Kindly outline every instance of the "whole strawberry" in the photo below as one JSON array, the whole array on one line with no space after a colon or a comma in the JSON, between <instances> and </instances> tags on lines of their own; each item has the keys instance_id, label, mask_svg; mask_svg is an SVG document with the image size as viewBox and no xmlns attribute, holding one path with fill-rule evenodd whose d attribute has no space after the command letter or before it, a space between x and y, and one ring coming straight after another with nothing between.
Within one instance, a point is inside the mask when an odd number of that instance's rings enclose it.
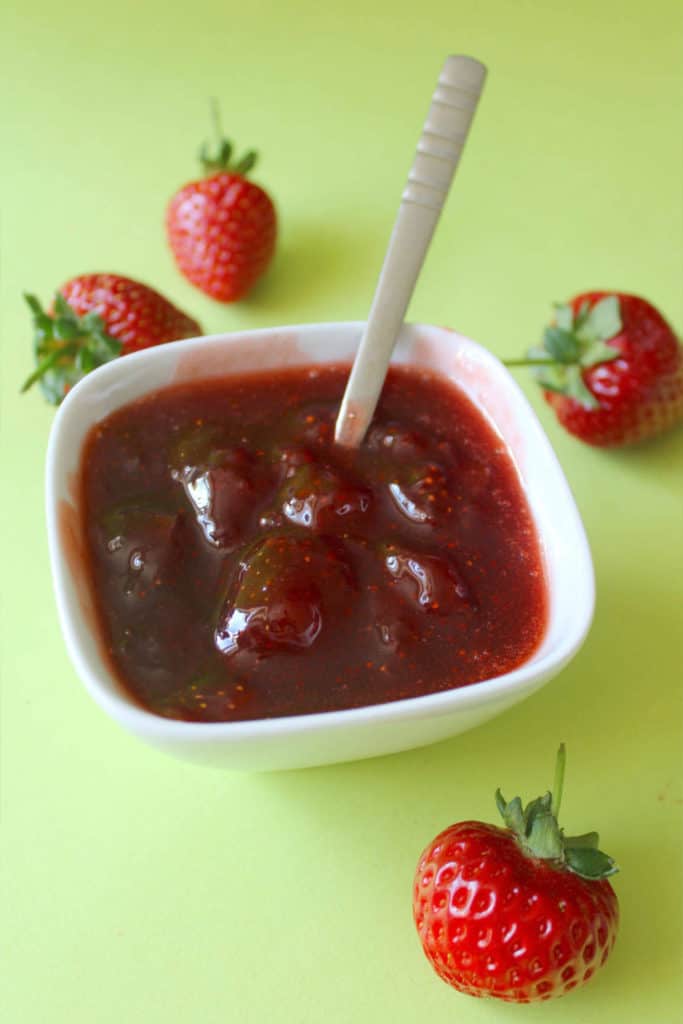
<instances>
[{"instance_id":1,"label":"whole strawberry","mask_svg":"<svg viewBox=\"0 0 683 1024\"><path fill-rule=\"evenodd\" d=\"M588 981L607 960L616 939L619 915L616 895L606 877L618 870L612 860L599 850L597 833L567 838L557 824L565 756L563 745L559 748L554 791L534 800L524 810L518 796L507 804L498 790L496 798L506 829L470 820L445 829L422 853L415 876L413 902L414 918L425 953L441 978L463 993L523 1003L559 996Z\"/></svg>"},{"instance_id":2,"label":"whole strawberry","mask_svg":"<svg viewBox=\"0 0 683 1024\"><path fill-rule=\"evenodd\" d=\"M211 155L205 144L200 152L200 160L205 177L184 185L171 199L166 211L166 227L169 244L180 272L193 284L215 300L228 303L242 298L268 267L274 252L277 230L276 209L266 191L246 178L258 157L254 151L249 151L239 160L232 162L233 148L230 142L222 136L215 107L214 118L218 140L215 154Z\"/></svg>"},{"instance_id":3,"label":"whole strawberry","mask_svg":"<svg viewBox=\"0 0 683 1024\"><path fill-rule=\"evenodd\" d=\"M200 325L151 288L134 280L117 275L100 273L83 275L71 279L58 290L51 308L47 313L33 294L25 296L34 318L34 350L36 368L23 385L23 392L39 381L44 394L52 404L59 404L74 384L91 370L115 357L160 344L203 334Z\"/></svg>"},{"instance_id":4,"label":"whole strawberry","mask_svg":"<svg viewBox=\"0 0 683 1024\"><path fill-rule=\"evenodd\" d=\"M635 443L663 432L683 419L683 350L668 323L650 303L634 295L609 292L591 292L578 295L567 304L556 306L555 323L545 330L543 347L530 350L527 360L511 361L506 365L533 365L547 402L552 406L559 421L568 431L583 441L596 446L616 446Z\"/></svg>"}]
</instances>

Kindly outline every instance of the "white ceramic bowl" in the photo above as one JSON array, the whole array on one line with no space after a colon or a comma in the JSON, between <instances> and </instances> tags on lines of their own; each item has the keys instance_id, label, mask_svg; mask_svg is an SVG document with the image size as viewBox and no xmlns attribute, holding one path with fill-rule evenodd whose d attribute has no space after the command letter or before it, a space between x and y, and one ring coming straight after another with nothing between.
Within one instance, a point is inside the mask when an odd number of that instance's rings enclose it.
<instances>
[{"instance_id":1,"label":"white ceramic bowl","mask_svg":"<svg viewBox=\"0 0 683 1024\"><path fill-rule=\"evenodd\" d=\"M471 728L522 700L560 671L579 649L589 628L594 608L594 579L590 553L580 518L564 475L539 422L509 373L493 355L472 341L450 331L432 326L405 325L395 351L394 360L436 371L462 388L492 423L514 458L540 537L549 593L549 622L542 642L532 658L514 671L460 689L351 710L232 723L189 723L161 718L138 707L122 689L103 660L97 638L92 600L84 569L76 483L83 442L93 424L126 403L168 384L285 366L353 360L363 324L331 323L253 331L177 342L110 362L84 379L67 397L54 420L47 456L47 515L52 571L61 626L74 667L92 696L111 717L143 740L180 757L233 769L252 770L295 768L380 755L431 743Z\"/></svg>"}]
</instances>

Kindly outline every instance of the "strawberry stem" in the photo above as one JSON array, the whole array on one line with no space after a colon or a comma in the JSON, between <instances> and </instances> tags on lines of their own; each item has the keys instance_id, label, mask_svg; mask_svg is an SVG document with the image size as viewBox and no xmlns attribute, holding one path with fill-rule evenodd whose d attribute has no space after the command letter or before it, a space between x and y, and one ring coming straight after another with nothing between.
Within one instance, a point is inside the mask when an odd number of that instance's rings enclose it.
<instances>
[{"instance_id":1,"label":"strawberry stem","mask_svg":"<svg viewBox=\"0 0 683 1024\"><path fill-rule=\"evenodd\" d=\"M614 874L618 869L615 861L598 849L599 839L597 832L585 833L575 837L567 836L558 824L558 815L561 803L566 762L565 744L561 743L556 756L553 790L533 799L523 808L519 796L507 803L499 788L496 792L496 803L506 826L514 833L521 847L528 856L555 862L583 878L596 880Z\"/></svg>"},{"instance_id":2,"label":"strawberry stem","mask_svg":"<svg viewBox=\"0 0 683 1024\"><path fill-rule=\"evenodd\" d=\"M576 300L571 304L555 304L555 321L544 330L542 345L529 349L523 358L504 360L506 367L531 367L537 381L545 391L560 394L588 409L598 409L600 404L584 375L592 367L618 359L620 350L613 342L623 327L618 295L607 294L592 303L586 300L575 310Z\"/></svg>"},{"instance_id":3,"label":"strawberry stem","mask_svg":"<svg viewBox=\"0 0 683 1024\"><path fill-rule=\"evenodd\" d=\"M555 770L552 793L551 812L558 819L561 804L566 763L566 751L565 744L561 743L559 747L556 759Z\"/></svg>"},{"instance_id":4,"label":"strawberry stem","mask_svg":"<svg viewBox=\"0 0 683 1024\"><path fill-rule=\"evenodd\" d=\"M551 358L537 357L535 358L522 358L506 360L502 360L503 364L508 367L519 367L554 366L561 365L558 361Z\"/></svg>"},{"instance_id":5,"label":"strawberry stem","mask_svg":"<svg viewBox=\"0 0 683 1024\"><path fill-rule=\"evenodd\" d=\"M22 394L29 390L32 385L37 381L63 357L73 355L77 348L72 344L55 349L41 361L35 369L24 382L20 390Z\"/></svg>"},{"instance_id":6,"label":"strawberry stem","mask_svg":"<svg viewBox=\"0 0 683 1024\"><path fill-rule=\"evenodd\" d=\"M210 114L212 122L217 150L220 152L224 140L224 136L221 122L220 109L219 103L216 97L211 97L210 102Z\"/></svg>"},{"instance_id":7,"label":"strawberry stem","mask_svg":"<svg viewBox=\"0 0 683 1024\"><path fill-rule=\"evenodd\" d=\"M32 313L34 328L34 355L36 367L21 386L21 393L25 392L38 381L46 398L53 404L58 405L69 390L85 373L119 355L122 347L121 342L108 334L102 318L92 310L83 316L78 316L59 291L54 298L52 313L45 312L35 296L26 293L24 297Z\"/></svg>"},{"instance_id":8,"label":"strawberry stem","mask_svg":"<svg viewBox=\"0 0 683 1024\"><path fill-rule=\"evenodd\" d=\"M215 153L211 153L211 145L205 141L202 145L199 152L199 158L204 174L208 176L219 173L229 173L244 176L252 169L256 162L258 154L253 150L247 151L240 159L232 161L234 146L224 135L221 121L220 106L215 96L210 98L210 114L215 140Z\"/></svg>"}]
</instances>

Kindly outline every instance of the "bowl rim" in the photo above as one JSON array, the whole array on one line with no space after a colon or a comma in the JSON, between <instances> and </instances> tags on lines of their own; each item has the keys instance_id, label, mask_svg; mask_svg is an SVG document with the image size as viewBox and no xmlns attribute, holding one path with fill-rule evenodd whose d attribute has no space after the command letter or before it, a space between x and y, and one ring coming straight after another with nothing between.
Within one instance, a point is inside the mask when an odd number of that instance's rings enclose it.
<instances>
[{"instance_id":1,"label":"bowl rim","mask_svg":"<svg viewBox=\"0 0 683 1024\"><path fill-rule=\"evenodd\" d=\"M115 719L139 735L188 743L227 740L238 742L373 724L412 719L427 719L493 703L517 695L521 699L560 671L581 647L590 628L595 608L595 579L589 545L577 506L557 456L535 413L516 381L496 356L474 340L447 327L418 323L406 323L403 328L409 335L425 331L440 331L490 365L506 382L524 413L524 427L554 470L553 487L559 490L577 542L576 560L581 561L585 590L578 608L574 630L545 655L532 654L528 660L511 671L458 688L347 709L229 722L190 722L160 716L136 703L105 664L109 685L103 683L89 665L79 642L79 632L88 626L67 608L66 587L70 571L63 553L57 517L59 482L66 479L66 469L57 463L64 426L79 415L83 399L93 392L100 391L144 363L180 356L208 342L228 346L246 340L295 334L303 336L327 330L362 331L364 321L326 321L251 329L200 336L136 352L121 360L114 360L93 371L73 388L57 411L49 437L46 459L46 513L52 578L60 624L71 661L81 681L98 704ZM548 537L531 510L542 551ZM180 381L150 386L144 396L174 385ZM86 433L99 419L91 417L86 428ZM551 580L545 576L552 605ZM117 408L137 399L125 398Z\"/></svg>"}]
</instances>

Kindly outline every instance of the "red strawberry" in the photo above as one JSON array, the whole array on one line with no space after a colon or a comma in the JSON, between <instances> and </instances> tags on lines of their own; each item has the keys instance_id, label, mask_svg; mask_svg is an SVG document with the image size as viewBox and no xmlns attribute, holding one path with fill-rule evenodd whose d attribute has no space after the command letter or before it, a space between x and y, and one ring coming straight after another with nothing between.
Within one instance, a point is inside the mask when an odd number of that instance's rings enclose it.
<instances>
[{"instance_id":1,"label":"red strawberry","mask_svg":"<svg viewBox=\"0 0 683 1024\"><path fill-rule=\"evenodd\" d=\"M556 323L545 330L543 347L531 350L526 360L508 362L508 365L533 365L547 401L553 408L560 423L579 439L596 446L616 446L634 443L665 431L683 419L683 350L671 328L658 311L644 299L623 293L591 292L578 295L567 304L556 306Z\"/></svg>"},{"instance_id":2,"label":"red strawberry","mask_svg":"<svg viewBox=\"0 0 683 1024\"><path fill-rule=\"evenodd\" d=\"M36 296L26 295L26 300L33 313L35 330L34 347L37 367L22 386L25 392L38 379L48 401L58 405L74 384L89 371L115 357L170 341L202 335L200 325L151 288L133 280L113 274L87 274L71 279L59 289L49 312L45 312Z\"/></svg>"},{"instance_id":3,"label":"red strawberry","mask_svg":"<svg viewBox=\"0 0 683 1024\"><path fill-rule=\"evenodd\" d=\"M414 883L413 908L416 925L425 953L440 977L463 993L524 1003L559 996L589 980L608 958L616 938L619 916L617 897L606 877L618 870L612 860L599 850L597 833L567 838L557 824L565 756L563 745L558 754L554 791L529 803L523 811L519 796L507 804L498 790L496 798L506 829L474 821L461 822L441 832L425 850L419 860Z\"/></svg>"},{"instance_id":4,"label":"red strawberry","mask_svg":"<svg viewBox=\"0 0 683 1024\"><path fill-rule=\"evenodd\" d=\"M218 143L216 156L209 155L206 145L201 149L200 158L205 177L187 184L172 197L166 212L166 225L169 244L179 269L190 282L214 299L228 303L242 298L265 271L274 253L277 229L276 211L270 197L263 189L245 178L256 162L256 152L250 151L238 161L231 162L233 147L222 135L215 108L214 115Z\"/></svg>"}]
</instances>

